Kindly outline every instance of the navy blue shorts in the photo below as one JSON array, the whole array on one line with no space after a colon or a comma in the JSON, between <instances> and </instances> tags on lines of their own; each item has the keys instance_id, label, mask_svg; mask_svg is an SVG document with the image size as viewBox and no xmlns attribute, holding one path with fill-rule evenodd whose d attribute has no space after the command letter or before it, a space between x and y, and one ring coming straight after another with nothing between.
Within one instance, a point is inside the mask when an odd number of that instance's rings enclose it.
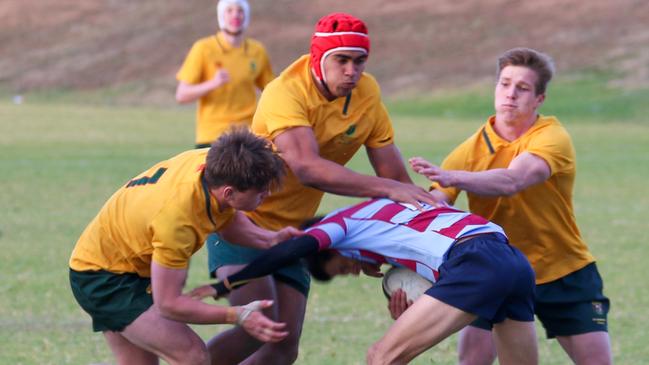
<instances>
[{"instance_id":1,"label":"navy blue shorts","mask_svg":"<svg viewBox=\"0 0 649 365\"><path fill-rule=\"evenodd\" d=\"M557 336L570 336L599 331L607 332L607 316L610 306L609 300L603 293L603 281L594 262L578 270L552 282L541 284L536 286L535 310L536 314L546 331L547 338L553 338ZM470 325L487 330L492 328L491 322L479 318Z\"/></svg>"},{"instance_id":2,"label":"navy blue shorts","mask_svg":"<svg viewBox=\"0 0 649 365\"><path fill-rule=\"evenodd\" d=\"M439 279L425 294L461 310L496 323L502 322L507 318L519 321L534 321L534 313L535 275L526 257L517 249L509 244L503 235L496 233L489 233L480 235L451 247L446 255L444 263L440 266Z\"/></svg>"}]
</instances>

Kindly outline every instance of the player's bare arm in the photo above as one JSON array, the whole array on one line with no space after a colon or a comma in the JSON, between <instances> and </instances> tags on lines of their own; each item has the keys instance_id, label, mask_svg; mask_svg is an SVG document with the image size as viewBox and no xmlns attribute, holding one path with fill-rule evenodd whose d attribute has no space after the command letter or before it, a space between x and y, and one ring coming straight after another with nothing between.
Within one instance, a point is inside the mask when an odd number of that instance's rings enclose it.
<instances>
[{"instance_id":1,"label":"player's bare arm","mask_svg":"<svg viewBox=\"0 0 649 365\"><path fill-rule=\"evenodd\" d=\"M294 127L277 136L274 141L282 157L303 184L328 192L347 196L370 197L389 197L398 201L418 205L418 201L434 203L431 197L421 188L411 184L407 184L387 178L360 174L336 163L322 158L319 154L319 149L311 128L305 127Z\"/></svg>"},{"instance_id":2,"label":"player's bare arm","mask_svg":"<svg viewBox=\"0 0 649 365\"><path fill-rule=\"evenodd\" d=\"M271 231L260 227L254 224L246 215L239 211L237 211L230 223L219 232L222 237L228 241L234 243L239 244L243 246L261 249L266 249L271 247L280 242L303 234L303 232L293 227L286 227L278 231Z\"/></svg>"},{"instance_id":3,"label":"player's bare arm","mask_svg":"<svg viewBox=\"0 0 649 365\"><path fill-rule=\"evenodd\" d=\"M410 163L414 171L425 176L430 180L437 182L444 187L452 186L471 193L486 196L511 196L531 186L547 180L551 174L550 167L544 159L529 152L525 152L515 158L508 167L475 172L460 170L445 170L419 157L410 159Z\"/></svg>"},{"instance_id":4,"label":"player's bare arm","mask_svg":"<svg viewBox=\"0 0 649 365\"><path fill-rule=\"evenodd\" d=\"M229 73L223 69L217 71L212 79L196 84L191 84L181 81L178 84L175 97L177 102L182 104L194 102L213 90L218 88L230 81Z\"/></svg>"},{"instance_id":5,"label":"player's bare arm","mask_svg":"<svg viewBox=\"0 0 649 365\"><path fill-rule=\"evenodd\" d=\"M272 321L261 314L260 310L272 305L271 301L256 303L252 308L240 307L226 307L206 304L194 297L182 294L182 289L187 276L187 269L172 269L164 267L153 262L151 279L154 302L163 317L181 322L198 324L235 323L242 325L247 332L261 341L277 342L288 335L284 330L285 324Z\"/></svg>"}]
</instances>

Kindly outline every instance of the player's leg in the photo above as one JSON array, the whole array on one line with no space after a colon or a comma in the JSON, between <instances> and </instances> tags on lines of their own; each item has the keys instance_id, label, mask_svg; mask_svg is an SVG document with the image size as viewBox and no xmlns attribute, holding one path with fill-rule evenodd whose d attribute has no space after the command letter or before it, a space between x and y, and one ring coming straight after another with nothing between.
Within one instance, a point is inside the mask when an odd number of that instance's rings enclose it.
<instances>
[{"instance_id":1,"label":"player's leg","mask_svg":"<svg viewBox=\"0 0 649 365\"><path fill-rule=\"evenodd\" d=\"M456 308L428 295L423 295L409 308L401 315L384 336L369 349L367 359L367 364L405 364L427 349L433 346L473 321L476 316Z\"/></svg>"},{"instance_id":2,"label":"player's leg","mask_svg":"<svg viewBox=\"0 0 649 365\"><path fill-rule=\"evenodd\" d=\"M557 336L557 339L563 348L575 364L580 365L605 365L612 364L611 348L609 334L603 331L593 332L570 336Z\"/></svg>"},{"instance_id":3,"label":"player's leg","mask_svg":"<svg viewBox=\"0 0 649 365\"><path fill-rule=\"evenodd\" d=\"M209 354L203 341L187 324L163 318L155 305L140 315L137 319L126 327L120 334L131 343L162 358L171 365L184 364L209 365ZM137 364L129 360L127 364Z\"/></svg>"},{"instance_id":4,"label":"player's leg","mask_svg":"<svg viewBox=\"0 0 649 365\"><path fill-rule=\"evenodd\" d=\"M536 307L537 316L542 323L546 330L548 338L556 338L573 362L579 365L586 364L612 364L612 358L610 340L607 330L607 316L610 305L609 299L603 293L603 284L595 263L591 263L585 267L552 282L537 286Z\"/></svg>"},{"instance_id":5,"label":"player's leg","mask_svg":"<svg viewBox=\"0 0 649 365\"><path fill-rule=\"evenodd\" d=\"M511 319L507 319L502 322L494 325L493 333L493 337L497 352L500 365L516 365L520 364L533 365L538 364L538 355L537 342L534 321L516 321Z\"/></svg>"},{"instance_id":6,"label":"player's leg","mask_svg":"<svg viewBox=\"0 0 649 365\"><path fill-rule=\"evenodd\" d=\"M125 338L118 332L108 331L104 331L103 334L116 360L116 365L126 365L130 364L147 365L155 365L159 364L158 357L157 355L141 348L132 343Z\"/></svg>"},{"instance_id":7,"label":"player's leg","mask_svg":"<svg viewBox=\"0 0 649 365\"><path fill-rule=\"evenodd\" d=\"M288 337L279 342L273 343L266 343L255 353L240 364L242 365L253 365L251 364L265 365L276 364L281 365L294 363L298 356L299 342L302 330L307 300L305 293L288 284L278 280L276 285L278 300L279 317L278 321L286 324L286 329L289 333Z\"/></svg>"},{"instance_id":8,"label":"player's leg","mask_svg":"<svg viewBox=\"0 0 649 365\"><path fill-rule=\"evenodd\" d=\"M259 349L264 344L252 337L240 327L237 326L220 333L208 341L207 345L211 356L211 361L212 365L221 365L238 364ZM268 317L274 319L278 318L277 309L281 304L276 295L275 286L272 276L257 279L240 288L235 290L229 294L228 298L230 305L244 305L256 300L263 299L273 299L275 304L271 307L264 310L264 314ZM226 277L240 270L244 265L229 265L221 267L217 270L217 275L220 279Z\"/></svg>"},{"instance_id":9,"label":"player's leg","mask_svg":"<svg viewBox=\"0 0 649 365\"><path fill-rule=\"evenodd\" d=\"M458 365L491 365L495 360L497 355L496 348L492 335L491 324L484 320L478 319L471 324L460 331L458 339Z\"/></svg>"},{"instance_id":10,"label":"player's leg","mask_svg":"<svg viewBox=\"0 0 649 365\"><path fill-rule=\"evenodd\" d=\"M217 234L210 234L205 244L208 252L208 267L211 276L221 279L238 271L257 256L262 251L233 244L223 239ZM257 350L263 343L255 339L238 326L222 332L208 341L208 347L213 365L223 365L238 364ZM274 320L277 318L277 311L278 303L275 291L274 280L270 277L265 277L253 281L229 294L228 299L231 305L244 305L258 299L272 299L275 304L263 311L264 315Z\"/></svg>"},{"instance_id":11,"label":"player's leg","mask_svg":"<svg viewBox=\"0 0 649 365\"><path fill-rule=\"evenodd\" d=\"M473 288L483 288L474 295L467 291L462 298L457 298L447 302L488 319L479 319L463 330L459 338L458 347L460 364L467 365L479 364L483 365L492 364L499 350L493 337L493 331L489 331L492 322L501 322L509 317L519 321L534 321L534 273L527 260L521 252L510 245L499 235L485 235L466 241L455 248L456 253L451 252L450 257L463 252L465 271L469 273L457 279L457 287L471 289L465 284L474 281ZM505 358L515 358L514 354L505 354Z\"/></svg>"}]
</instances>

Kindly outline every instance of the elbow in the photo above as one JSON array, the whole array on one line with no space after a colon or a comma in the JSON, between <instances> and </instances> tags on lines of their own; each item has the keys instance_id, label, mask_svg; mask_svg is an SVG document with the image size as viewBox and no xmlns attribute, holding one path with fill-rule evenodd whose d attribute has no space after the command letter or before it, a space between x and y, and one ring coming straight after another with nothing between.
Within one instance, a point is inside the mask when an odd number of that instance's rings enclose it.
<instances>
[{"instance_id":1,"label":"elbow","mask_svg":"<svg viewBox=\"0 0 649 365\"><path fill-rule=\"evenodd\" d=\"M175 96L175 99L178 104L186 104L190 102L191 101L185 94L177 92Z\"/></svg>"},{"instance_id":2,"label":"elbow","mask_svg":"<svg viewBox=\"0 0 649 365\"><path fill-rule=\"evenodd\" d=\"M515 195L525 188L524 187L522 183L519 183L515 181L510 181L510 182L501 188L501 193L500 195L508 197L510 197Z\"/></svg>"},{"instance_id":3,"label":"elbow","mask_svg":"<svg viewBox=\"0 0 649 365\"><path fill-rule=\"evenodd\" d=\"M161 316L168 319L175 320L177 316L176 317L176 312L175 307L173 304L168 301L164 301L156 303L155 303L159 311Z\"/></svg>"},{"instance_id":4,"label":"elbow","mask_svg":"<svg viewBox=\"0 0 649 365\"><path fill-rule=\"evenodd\" d=\"M291 166L291 170L296 176L302 184L308 186L312 187L317 185L322 179L321 174L320 176L316 173L310 168L309 168L308 164L299 164L297 165Z\"/></svg>"}]
</instances>

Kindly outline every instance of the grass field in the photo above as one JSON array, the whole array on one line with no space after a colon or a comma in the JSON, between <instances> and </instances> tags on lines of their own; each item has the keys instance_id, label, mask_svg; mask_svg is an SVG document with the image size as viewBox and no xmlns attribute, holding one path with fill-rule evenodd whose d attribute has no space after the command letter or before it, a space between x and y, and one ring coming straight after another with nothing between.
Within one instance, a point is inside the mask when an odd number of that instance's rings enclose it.
<instances>
[{"instance_id":1,"label":"grass field","mask_svg":"<svg viewBox=\"0 0 649 365\"><path fill-rule=\"evenodd\" d=\"M190 147L193 141L193 108L161 109L91 106L45 102L32 103L29 99L23 105L0 103L0 364L87 364L112 363L112 358L102 336L91 332L89 317L77 306L70 292L67 277L67 260L78 235L113 191L131 177L152 164ZM646 90L624 93L602 88L598 93L593 80L556 86L556 99L550 98L543 111L547 114L557 113L573 136L578 156L578 173L575 202L578 221L584 236L596 256L606 285L605 292L612 300L610 327L616 364L645 364L649 358L649 334L646 323L649 294L645 264L649 251L644 219L649 213L649 189L646 182L649 177L649 124L641 117L648 111ZM362 364L366 348L391 325L378 280L367 278L342 278L329 285L315 285L310 299L298 364ZM428 101L416 100L397 102L391 105L399 144L405 157L422 155L439 162L450 149L478 127L490 110L489 93L477 92ZM453 364L455 360L455 338L451 338L418 358L415 364ZM555 341L545 341L539 329L541 364L565 364L570 363ZM192 261L188 286L194 286L206 281L206 254L203 249ZM323 212L350 202L348 198L328 196L322 206ZM196 326L204 339L224 328L219 326ZM362 156L352 161L351 168L368 172L367 160ZM584 88L592 91L579 93Z\"/></svg>"}]
</instances>

